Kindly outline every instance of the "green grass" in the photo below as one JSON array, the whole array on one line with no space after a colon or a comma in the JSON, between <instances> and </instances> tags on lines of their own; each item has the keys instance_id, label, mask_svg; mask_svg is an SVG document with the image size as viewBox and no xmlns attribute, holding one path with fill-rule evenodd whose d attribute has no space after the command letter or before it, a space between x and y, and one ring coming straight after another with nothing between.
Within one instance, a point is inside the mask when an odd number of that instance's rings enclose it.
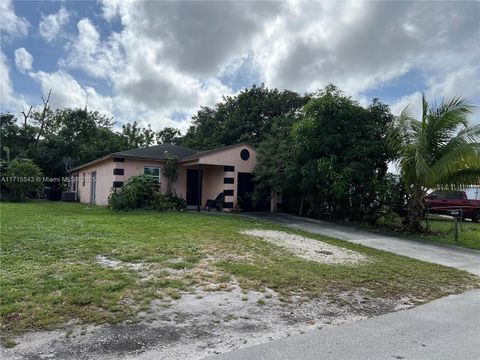
<instances>
[{"instance_id":1,"label":"green grass","mask_svg":"<svg viewBox=\"0 0 480 360\"><path fill-rule=\"evenodd\" d=\"M454 225L453 220L448 219L434 218L429 220L430 230L436 234L420 235L421 239L433 241L448 244L460 246L468 248L480 250L480 223L474 223L470 221L465 221L459 224L458 242L454 240Z\"/></svg>"},{"instance_id":2,"label":"green grass","mask_svg":"<svg viewBox=\"0 0 480 360\"><path fill-rule=\"evenodd\" d=\"M356 267L320 264L303 260L258 239L240 234L241 230L251 228L278 229L301 234L307 234L237 216L219 216L191 213L161 213L140 211L127 213L113 213L104 208L73 203L36 202L20 204L1 203L1 246L0 313L3 329L9 333L17 333L32 329L53 329L71 321L78 323L115 323L133 316L139 311L148 309L151 300L158 299L168 305L169 301L180 298L182 293L192 291L198 286L213 290L226 289L230 280L236 276L243 289L259 289L272 288L286 298L290 295L301 293L306 297L337 293L345 290L362 289L372 296L393 297L409 296L427 301L451 293L457 293L480 285L478 279L468 273L437 265L422 262L312 234L307 236L367 254L371 260ZM127 262L127 266L117 268L101 267L95 258L100 255L112 260ZM141 271L131 268L135 264L141 264Z\"/></svg>"},{"instance_id":3,"label":"green grass","mask_svg":"<svg viewBox=\"0 0 480 360\"><path fill-rule=\"evenodd\" d=\"M470 221L463 221L459 227L458 241L454 241L454 226L453 219L433 214L429 218L429 222L430 232L423 234L407 234L408 238L425 240L468 248L480 250L480 223L474 223ZM387 217L380 218L376 225L381 229L390 232L396 229L395 234L397 235L401 234L402 222L402 218L397 215L392 215L392 214Z\"/></svg>"}]
</instances>

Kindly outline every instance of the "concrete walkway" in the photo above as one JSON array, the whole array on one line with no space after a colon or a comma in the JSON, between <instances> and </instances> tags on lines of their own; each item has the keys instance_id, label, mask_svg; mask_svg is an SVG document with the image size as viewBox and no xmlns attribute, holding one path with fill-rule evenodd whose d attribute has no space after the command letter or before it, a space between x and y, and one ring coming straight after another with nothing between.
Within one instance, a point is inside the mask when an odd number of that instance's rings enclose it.
<instances>
[{"instance_id":1,"label":"concrete walkway","mask_svg":"<svg viewBox=\"0 0 480 360\"><path fill-rule=\"evenodd\" d=\"M250 213L245 216L253 217L301 230L339 239L385 251L425 261L448 266L467 271L480 276L480 251L453 246L418 240L411 240L372 232L362 229L301 217L280 213Z\"/></svg>"},{"instance_id":2,"label":"concrete walkway","mask_svg":"<svg viewBox=\"0 0 480 360\"><path fill-rule=\"evenodd\" d=\"M294 360L347 359L452 359L475 360L480 359L480 289L459 295L449 296L409 310L392 313L345 325L316 330L310 333L274 341L212 357L211 360Z\"/></svg>"}]
</instances>

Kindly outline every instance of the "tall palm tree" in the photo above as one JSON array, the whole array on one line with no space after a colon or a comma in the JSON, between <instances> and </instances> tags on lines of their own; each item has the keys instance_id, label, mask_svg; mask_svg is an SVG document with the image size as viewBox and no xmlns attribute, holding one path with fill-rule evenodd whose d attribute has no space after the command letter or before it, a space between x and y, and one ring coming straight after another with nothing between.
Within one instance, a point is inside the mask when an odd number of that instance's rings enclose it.
<instances>
[{"instance_id":1,"label":"tall palm tree","mask_svg":"<svg viewBox=\"0 0 480 360\"><path fill-rule=\"evenodd\" d=\"M388 136L390 144L397 155L397 160L408 196L407 203L408 207L405 224L406 228L412 231L423 231L423 226L421 221L424 208L424 199L428 190L437 188L456 189L471 185L480 183L480 125L469 125L468 115L473 112L474 107L465 100L459 97L442 101L440 105L433 104L430 106L422 95L422 117L420 121L412 118L408 105L395 120Z\"/></svg>"}]
</instances>

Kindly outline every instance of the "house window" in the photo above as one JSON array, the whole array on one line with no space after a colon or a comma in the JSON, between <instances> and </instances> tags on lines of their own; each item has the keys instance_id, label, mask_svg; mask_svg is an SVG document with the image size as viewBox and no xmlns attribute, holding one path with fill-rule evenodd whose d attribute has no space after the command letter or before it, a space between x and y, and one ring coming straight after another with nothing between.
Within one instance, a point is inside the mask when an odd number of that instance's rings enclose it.
<instances>
[{"instance_id":1,"label":"house window","mask_svg":"<svg viewBox=\"0 0 480 360\"><path fill-rule=\"evenodd\" d=\"M124 182L122 181L114 181L113 184L113 188L121 188L123 186Z\"/></svg>"},{"instance_id":2,"label":"house window","mask_svg":"<svg viewBox=\"0 0 480 360\"><path fill-rule=\"evenodd\" d=\"M124 175L124 169L120 168L114 168L113 171L113 175Z\"/></svg>"},{"instance_id":3,"label":"house window","mask_svg":"<svg viewBox=\"0 0 480 360\"><path fill-rule=\"evenodd\" d=\"M82 186L85 187L85 172L83 172L82 179Z\"/></svg>"},{"instance_id":4,"label":"house window","mask_svg":"<svg viewBox=\"0 0 480 360\"><path fill-rule=\"evenodd\" d=\"M242 149L240 155L242 160L247 161L249 159L250 155L249 151L246 149Z\"/></svg>"},{"instance_id":5,"label":"house window","mask_svg":"<svg viewBox=\"0 0 480 360\"><path fill-rule=\"evenodd\" d=\"M157 181L160 182L160 168L146 167L144 167L144 174L150 176Z\"/></svg>"}]
</instances>

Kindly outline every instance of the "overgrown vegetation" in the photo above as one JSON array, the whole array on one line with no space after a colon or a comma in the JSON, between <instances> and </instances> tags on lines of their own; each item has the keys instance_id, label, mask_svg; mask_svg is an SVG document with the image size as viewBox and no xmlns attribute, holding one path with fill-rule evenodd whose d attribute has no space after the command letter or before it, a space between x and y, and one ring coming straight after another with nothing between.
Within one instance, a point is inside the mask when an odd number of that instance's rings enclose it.
<instances>
[{"instance_id":1,"label":"overgrown vegetation","mask_svg":"<svg viewBox=\"0 0 480 360\"><path fill-rule=\"evenodd\" d=\"M319 217L373 222L391 201L390 195L395 184L392 179L386 177L387 163L392 157L385 138L385 133L393 117L387 106L375 99L366 109L334 87L330 85L318 93L298 112L276 119L271 135L258 146L258 165L255 172L259 185L259 190L266 194L272 191L281 192L286 207L299 213Z\"/></svg>"},{"instance_id":2,"label":"overgrown vegetation","mask_svg":"<svg viewBox=\"0 0 480 360\"><path fill-rule=\"evenodd\" d=\"M11 203L0 203L2 239L1 243L0 314L4 334L37 329L52 329L68 322L87 323L115 323L132 316L139 311L148 309L151 300L156 299L166 306L173 299L177 299L186 291L195 291L196 286L206 289L226 289L234 276L244 289L272 288L286 298L293 294L314 297L322 294L334 297L343 290L365 290L369 296L396 298L410 297L420 302L479 286L478 278L463 271L423 262L316 235L297 232L306 236L366 254L371 260L356 267L320 264L304 260L257 238L239 234L242 230L254 228L293 231L242 217L170 212L161 213L138 210L133 212L112 212L104 208L73 203L34 202L21 204ZM117 262L115 266L101 265L104 259Z\"/></svg>"},{"instance_id":3,"label":"overgrown vegetation","mask_svg":"<svg viewBox=\"0 0 480 360\"><path fill-rule=\"evenodd\" d=\"M185 200L169 193L165 194L160 192L160 183L153 178L147 175L131 176L121 188L111 193L108 200L108 207L115 211L122 211L138 209L147 209L160 211L175 210L181 210L185 208Z\"/></svg>"},{"instance_id":4,"label":"overgrown vegetation","mask_svg":"<svg viewBox=\"0 0 480 360\"><path fill-rule=\"evenodd\" d=\"M1 200L20 201L25 200L27 196L36 197L43 185L43 174L40 168L30 160L22 159L15 159L3 165L1 170L2 182L0 185L1 194L0 195Z\"/></svg>"}]
</instances>

